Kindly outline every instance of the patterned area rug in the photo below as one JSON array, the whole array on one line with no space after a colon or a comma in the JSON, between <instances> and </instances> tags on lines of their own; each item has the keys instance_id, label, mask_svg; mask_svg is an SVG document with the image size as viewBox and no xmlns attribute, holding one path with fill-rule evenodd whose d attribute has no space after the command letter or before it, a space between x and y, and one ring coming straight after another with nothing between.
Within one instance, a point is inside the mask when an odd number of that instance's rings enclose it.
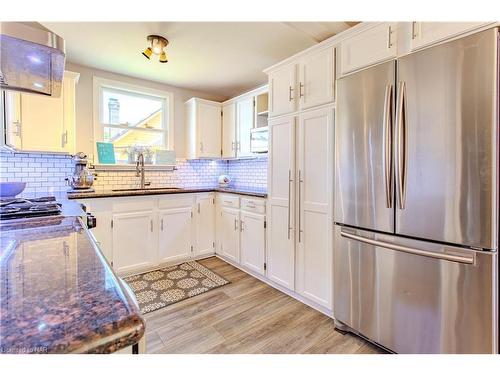
<instances>
[{"instance_id":1,"label":"patterned area rug","mask_svg":"<svg viewBox=\"0 0 500 375\"><path fill-rule=\"evenodd\" d=\"M193 296L201 294L229 283L228 281L195 261L190 261L178 265L148 272L124 278L136 295L142 313L146 313L154 311Z\"/></svg>"}]
</instances>

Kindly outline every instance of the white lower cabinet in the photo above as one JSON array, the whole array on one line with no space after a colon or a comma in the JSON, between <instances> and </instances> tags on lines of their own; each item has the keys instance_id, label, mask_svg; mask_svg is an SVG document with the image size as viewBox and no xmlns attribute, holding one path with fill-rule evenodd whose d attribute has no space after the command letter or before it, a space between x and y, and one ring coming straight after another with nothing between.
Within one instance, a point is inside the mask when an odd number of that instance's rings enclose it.
<instances>
[{"instance_id":1,"label":"white lower cabinet","mask_svg":"<svg viewBox=\"0 0 500 375\"><path fill-rule=\"evenodd\" d=\"M195 197L196 213L195 234L196 232L194 247L194 255L198 256L216 253L215 252L215 193L210 193L206 194L200 194Z\"/></svg>"},{"instance_id":2,"label":"white lower cabinet","mask_svg":"<svg viewBox=\"0 0 500 375\"><path fill-rule=\"evenodd\" d=\"M154 266L157 262L156 249L157 249L154 231L154 214L152 210L140 212L124 213L119 213L113 214L112 238L113 244L113 265L115 270L119 273L126 273L138 269Z\"/></svg>"},{"instance_id":3,"label":"white lower cabinet","mask_svg":"<svg viewBox=\"0 0 500 375\"><path fill-rule=\"evenodd\" d=\"M159 211L160 230L159 233L159 263L174 262L186 259L191 256L192 250L192 206L186 206L184 207L172 208Z\"/></svg>"},{"instance_id":4,"label":"white lower cabinet","mask_svg":"<svg viewBox=\"0 0 500 375\"><path fill-rule=\"evenodd\" d=\"M241 211L240 216L240 229L241 251L241 265L259 274L264 275L265 271L265 241L266 243L265 228L266 224L265 215L253 213L251 212Z\"/></svg>"},{"instance_id":5,"label":"white lower cabinet","mask_svg":"<svg viewBox=\"0 0 500 375\"><path fill-rule=\"evenodd\" d=\"M221 228L220 232L222 237L220 242L221 250L221 255L239 264L240 258L240 245L239 226L240 214L239 209L225 207L221 207L221 215L220 224Z\"/></svg>"}]
</instances>

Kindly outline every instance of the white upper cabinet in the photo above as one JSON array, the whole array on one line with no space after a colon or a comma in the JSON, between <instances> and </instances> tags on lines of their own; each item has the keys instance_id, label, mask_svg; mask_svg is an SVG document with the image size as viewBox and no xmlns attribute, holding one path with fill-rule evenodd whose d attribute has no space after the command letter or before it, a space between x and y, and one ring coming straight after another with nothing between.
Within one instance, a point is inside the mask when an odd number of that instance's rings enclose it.
<instances>
[{"instance_id":1,"label":"white upper cabinet","mask_svg":"<svg viewBox=\"0 0 500 375\"><path fill-rule=\"evenodd\" d=\"M5 99L6 143L15 148L24 151L75 153L75 86L79 78L79 74L65 71L63 81L61 97L48 97L40 95L5 91Z\"/></svg>"},{"instance_id":2,"label":"white upper cabinet","mask_svg":"<svg viewBox=\"0 0 500 375\"><path fill-rule=\"evenodd\" d=\"M269 73L269 115L272 117L290 113L296 111L298 95L296 88L296 75L297 67L295 63L278 68Z\"/></svg>"},{"instance_id":3,"label":"white upper cabinet","mask_svg":"<svg viewBox=\"0 0 500 375\"><path fill-rule=\"evenodd\" d=\"M236 101L236 126L238 138L236 149L237 149L237 157L245 157L252 156L250 148L250 142L251 130L254 126L254 104L255 100L254 96L249 96Z\"/></svg>"},{"instance_id":4,"label":"white upper cabinet","mask_svg":"<svg viewBox=\"0 0 500 375\"><path fill-rule=\"evenodd\" d=\"M207 194L200 194L196 196L195 206L196 208L196 232L194 254L196 256L209 254L213 254L215 251L215 196L212 192Z\"/></svg>"},{"instance_id":5,"label":"white upper cabinet","mask_svg":"<svg viewBox=\"0 0 500 375\"><path fill-rule=\"evenodd\" d=\"M222 105L219 103L197 98L193 98L186 102L186 159L209 158L220 158L222 150L221 145L222 123Z\"/></svg>"},{"instance_id":6,"label":"white upper cabinet","mask_svg":"<svg viewBox=\"0 0 500 375\"><path fill-rule=\"evenodd\" d=\"M396 57L397 51L397 23L383 23L375 26L342 41L340 45L340 56L341 74L345 74L353 71L362 68Z\"/></svg>"},{"instance_id":7,"label":"white upper cabinet","mask_svg":"<svg viewBox=\"0 0 500 375\"><path fill-rule=\"evenodd\" d=\"M484 22L412 22L411 27L411 49L415 50L443 40L449 38L468 32L488 24Z\"/></svg>"},{"instance_id":8,"label":"white upper cabinet","mask_svg":"<svg viewBox=\"0 0 500 375\"><path fill-rule=\"evenodd\" d=\"M224 104L222 108L223 115L222 120L222 158L232 158L236 157L236 149L237 145L236 132L236 102L229 102L231 103Z\"/></svg>"},{"instance_id":9,"label":"white upper cabinet","mask_svg":"<svg viewBox=\"0 0 500 375\"><path fill-rule=\"evenodd\" d=\"M298 90L300 101L301 110L334 101L335 60L334 57L334 48L330 47L323 50L306 55L301 61L299 67L299 86Z\"/></svg>"}]
</instances>

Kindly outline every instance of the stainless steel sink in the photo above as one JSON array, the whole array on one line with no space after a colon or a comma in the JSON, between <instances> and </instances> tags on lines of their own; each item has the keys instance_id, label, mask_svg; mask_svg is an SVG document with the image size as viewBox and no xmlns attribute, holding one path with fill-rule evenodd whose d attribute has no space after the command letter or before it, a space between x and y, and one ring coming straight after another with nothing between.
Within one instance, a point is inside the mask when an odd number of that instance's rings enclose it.
<instances>
[{"instance_id":1,"label":"stainless steel sink","mask_svg":"<svg viewBox=\"0 0 500 375\"><path fill-rule=\"evenodd\" d=\"M156 187L154 188L130 188L116 189L112 189L112 191L117 192L125 192L142 191L146 191L165 190L177 190L180 188L174 187Z\"/></svg>"}]
</instances>

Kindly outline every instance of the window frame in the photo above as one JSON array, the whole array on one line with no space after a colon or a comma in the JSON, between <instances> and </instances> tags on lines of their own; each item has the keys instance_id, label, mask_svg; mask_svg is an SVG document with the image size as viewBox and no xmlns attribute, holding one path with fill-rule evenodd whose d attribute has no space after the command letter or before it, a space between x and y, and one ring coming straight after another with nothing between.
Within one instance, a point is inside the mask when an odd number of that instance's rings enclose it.
<instances>
[{"instance_id":1,"label":"window frame","mask_svg":"<svg viewBox=\"0 0 500 375\"><path fill-rule=\"evenodd\" d=\"M144 131L149 131L157 133L163 133L165 138L165 148L169 150L174 150L174 96L172 92L164 91L142 86L131 84L125 82L94 76L93 79L93 131L92 148L94 153L93 157L94 165L98 165L97 150L96 142L104 141L103 135L104 127L109 126L116 128L131 129L129 126L103 123L101 121L103 109L101 105L102 101L103 89L108 89L126 92L130 92L131 95L156 97L164 101L164 110L168 111L167 115L162 115L163 129L144 129ZM129 166L132 164L113 164L116 166ZM100 164L102 165L111 166L111 164Z\"/></svg>"}]
</instances>

